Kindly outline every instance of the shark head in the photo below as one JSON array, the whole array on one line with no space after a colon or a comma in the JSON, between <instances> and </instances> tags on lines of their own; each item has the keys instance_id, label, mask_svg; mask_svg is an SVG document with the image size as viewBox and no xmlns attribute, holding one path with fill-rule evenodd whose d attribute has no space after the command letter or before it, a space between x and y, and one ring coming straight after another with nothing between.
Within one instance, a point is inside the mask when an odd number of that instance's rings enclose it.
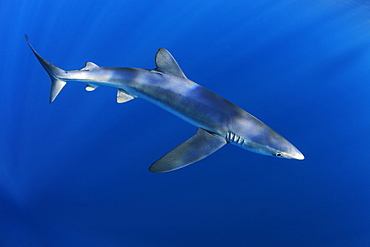
<instances>
[{"instance_id":1,"label":"shark head","mask_svg":"<svg viewBox=\"0 0 370 247\"><path fill-rule=\"evenodd\" d=\"M273 147L273 152L270 153L270 155L281 158L294 159L298 160L302 160L305 158L303 154L293 145L285 139L283 138L285 140L281 140L278 144L277 142L274 149Z\"/></svg>"},{"instance_id":2,"label":"shark head","mask_svg":"<svg viewBox=\"0 0 370 247\"><path fill-rule=\"evenodd\" d=\"M304 155L293 145L278 133L266 126L259 131L252 136L249 137L250 141L245 143L246 148L252 151L265 155L274 156L274 157L291 159L302 160L304 159Z\"/></svg>"},{"instance_id":3,"label":"shark head","mask_svg":"<svg viewBox=\"0 0 370 247\"><path fill-rule=\"evenodd\" d=\"M251 116L246 118L237 120L237 125L234 125L233 130L236 132L230 131L227 132L225 138L227 142L236 145L253 152L274 157L291 159L302 160L304 159L304 155L293 145L283 137L275 131L254 117Z\"/></svg>"}]
</instances>

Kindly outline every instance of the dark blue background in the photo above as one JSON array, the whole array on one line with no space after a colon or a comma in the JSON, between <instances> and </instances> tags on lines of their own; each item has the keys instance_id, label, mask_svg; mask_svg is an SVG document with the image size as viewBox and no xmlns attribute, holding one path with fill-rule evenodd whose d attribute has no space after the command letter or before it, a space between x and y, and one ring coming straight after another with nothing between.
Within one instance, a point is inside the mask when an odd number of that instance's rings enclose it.
<instances>
[{"instance_id":1,"label":"dark blue background","mask_svg":"<svg viewBox=\"0 0 370 247\"><path fill-rule=\"evenodd\" d=\"M0 100L0 246L211 246L318 246L327 247L370 246L370 161L369 157L370 121L370 3L358 0L275 1L271 0L157 1L142 0L128 1L100 0L12 1L0 1ZM188 77L240 106L272 127L298 147L307 158L303 161L284 160L258 155L229 145L202 161L179 171L163 174L152 174L147 169L154 161L195 133L196 128L141 99L117 105L115 89L102 87L91 93L85 92L83 84L69 83L53 104L48 104L50 83L48 76L26 45L23 34L28 34L36 50L49 61L67 70L82 68L87 60L102 66L154 68L154 55L158 48L164 47L172 53Z\"/></svg>"}]
</instances>

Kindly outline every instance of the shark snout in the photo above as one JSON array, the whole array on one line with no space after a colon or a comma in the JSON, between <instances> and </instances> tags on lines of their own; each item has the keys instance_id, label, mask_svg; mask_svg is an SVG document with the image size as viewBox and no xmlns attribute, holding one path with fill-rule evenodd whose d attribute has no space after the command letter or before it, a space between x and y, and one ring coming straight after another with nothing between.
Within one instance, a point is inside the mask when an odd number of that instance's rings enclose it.
<instances>
[{"instance_id":1,"label":"shark snout","mask_svg":"<svg viewBox=\"0 0 370 247\"><path fill-rule=\"evenodd\" d=\"M292 146L289 152L284 153L283 152L281 156L284 156L282 157L290 159L303 160L305 158L303 154L296 148L293 146Z\"/></svg>"}]
</instances>

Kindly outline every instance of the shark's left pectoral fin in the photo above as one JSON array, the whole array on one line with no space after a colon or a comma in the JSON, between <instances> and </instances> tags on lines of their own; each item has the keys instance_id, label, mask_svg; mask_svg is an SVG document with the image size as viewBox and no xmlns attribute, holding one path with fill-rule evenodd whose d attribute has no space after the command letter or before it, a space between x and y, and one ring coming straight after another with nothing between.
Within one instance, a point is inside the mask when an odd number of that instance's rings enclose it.
<instances>
[{"instance_id":1,"label":"shark's left pectoral fin","mask_svg":"<svg viewBox=\"0 0 370 247\"><path fill-rule=\"evenodd\" d=\"M179 169L189 165L202 159L210 155L222 147L227 143L224 138L215 134L209 132L203 129L199 128L196 134L186 141L162 157L150 166L149 171L157 173L167 172Z\"/></svg>"},{"instance_id":2,"label":"shark's left pectoral fin","mask_svg":"<svg viewBox=\"0 0 370 247\"><path fill-rule=\"evenodd\" d=\"M118 89L117 96L117 103L124 103L131 100L136 98L131 95L127 94L123 89Z\"/></svg>"}]
</instances>

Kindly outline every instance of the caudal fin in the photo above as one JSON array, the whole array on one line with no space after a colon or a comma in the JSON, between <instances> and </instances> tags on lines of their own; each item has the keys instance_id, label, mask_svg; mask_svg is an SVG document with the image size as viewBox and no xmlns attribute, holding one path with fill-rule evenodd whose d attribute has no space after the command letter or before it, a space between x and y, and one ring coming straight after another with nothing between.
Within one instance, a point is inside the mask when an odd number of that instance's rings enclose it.
<instances>
[{"instance_id":1,"label":"caudal fin","mask_svg":"<svg viewBox=\"0 0 370 247\"><path fill-rule=\"evenodd\" d=\"M65 77L66 71L52 64L40 56L35 50L30 43L27 35L25 35L26 40L28 44L32 51L43 67L49 75L51 79L51 84L50 99L50 103L52 103L61 91L66 84L66 81L62 80L63 76Z\"/></svg>"}]
</instances>

